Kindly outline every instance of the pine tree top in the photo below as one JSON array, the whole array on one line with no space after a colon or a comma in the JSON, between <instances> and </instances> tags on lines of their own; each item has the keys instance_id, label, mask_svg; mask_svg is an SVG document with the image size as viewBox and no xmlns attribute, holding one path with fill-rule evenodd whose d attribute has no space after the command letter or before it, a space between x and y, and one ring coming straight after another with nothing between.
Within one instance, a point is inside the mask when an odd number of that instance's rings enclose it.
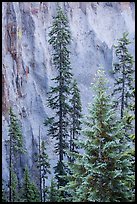
<instances>
[{"instance_id":1,"label":"pine tree top","mask_svg":"<svg viewBox=\"0 0 137 204\"><path fill-rule=\"evenodd\" d=\"M14 113L11 107L10 108L9 113L10 117L9 132L10 139L12 144L12 148L16 151L20 151L21 153L25 153L25 150L23 148L23 137L20 126L19 127L19 122L16 115Z\"/></svg>"},{"instance_id":2,"label":"pine tree top","mask_svg":"<svg viewBox=\"0 0 137 204\"><path fill-rule=\"evenodd\" d=\"M128 32L124 32L122 38L118 39L118 42L121 47L125 45L129 45L131 42L128 38L129 33ZM117 47L117 46L116 45L116 47Z\"/></svg>"},{"instance_id":3,"label":"pine tree top","mask_svg":"<svg viewBox=\"0 0 137 204\"><path fill-rule=\"evenodd\" d=\"M50 36L49 43L53 45L54 49L56 49L56 48L61 42L63 46L64 44L64 47L62 47L63 50L64 48L64 52L68 53L68 50L65 49L65 46L68 45L70 42L70 34L68 20L66 15L65 15L60 7L58 7L56 16L54 18L53 23L51 27L51 31L49 33L49 38Z\"/></svg>"}]
</instances>

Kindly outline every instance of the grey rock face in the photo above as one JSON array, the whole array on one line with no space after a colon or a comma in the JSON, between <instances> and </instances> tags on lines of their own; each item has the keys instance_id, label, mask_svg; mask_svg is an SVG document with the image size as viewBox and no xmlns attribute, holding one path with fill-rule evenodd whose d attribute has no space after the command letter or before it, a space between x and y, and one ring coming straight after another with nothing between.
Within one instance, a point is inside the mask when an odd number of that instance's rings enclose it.
<instances>
[{"instance_id":1,"label":"grey rock face","mask_svg":"<svg viewBox=\"0 0 137 204\"><path fill-rule=\"evenodd\" d=\"M52 113L47 107L46 101L47 97L47 92L51 84L51 80L55 75L56 71L52 64L51 54L52 50L48 42L48 35L53 19L56 13L57 2L3 2L2 7L2 39L3 79L3 93L3 118L2 116L3 123L3 132L2 149L3 153L2 157L3 167L3 178L8 181L8 151L6 150L5 141L8 137L8 125L9 121L8 110L9 106L12 106L14 111L18 117L20 121L24 138L24 142L27 152L21 159L19 168L28 165L32 170L32 174L35 180L36 174L34 154L37 153L37 149L39 130L39 125L41 132L41 138L47 141L47 149L51 162L51 166L54 166L57 157L53 151L54 148L53 143L46 133L46 127L44 127L43 122L46 117ZM59 2L60 5L68 17L72 39L70 44L72 70L80 88L83 108L83 113L86 113L87 109L87 104L92 101L92 97L90 85L99 66L103 66L111 82L113 82L113 78L111 75L112 65L114 53L113 52L113 46L126 30L129 32L132 42L134 40L135 26L134 27L135 19L134 15L135 11L135 7L134 2ZM131 48L132 53L134 54L134 47L132 43ZM21 172L19 176L21 179Z\"/></svg>"}]
</instances>

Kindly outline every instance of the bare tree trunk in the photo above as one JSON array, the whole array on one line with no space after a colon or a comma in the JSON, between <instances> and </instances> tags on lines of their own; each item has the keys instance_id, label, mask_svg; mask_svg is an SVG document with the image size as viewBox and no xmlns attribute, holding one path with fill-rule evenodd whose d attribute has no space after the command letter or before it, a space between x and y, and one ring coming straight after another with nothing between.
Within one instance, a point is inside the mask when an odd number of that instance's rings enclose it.
<instances>
[{"instance_id":1,"label":"bare tree trunk","mask_svg":"<svg viewBox=\"0 0 137 204\"><path fill-rule=\"evenodd\" d=\"M45 178L43 178L43 193L44 203L45 201Z\"/></svg>"},{"instance_id":2,"label":"bare tree trunk","mask_svg":"<svg viewBox=\"0 0 137 204\"><path fill-rule=\"evenodd\" d=\"M11 140L11 134L10 137L10 153L9 157L10 155L9 161L10 159L9 164L9 202L13 201L12 200L12 192L11 188L12 182L11 177L11 173L12 159L12 153Z\"/></svg>"},{"instance_id":3,"label":"bare tree trunk","mask_svg":"<svg viewBox=\"0 0 137 204\"><path fill-rule=\"evenodd\" d=\"M41 145L40 132L40 125L39 128L39 172L40 186L40 191L41 203L42 201L42 184L41 171L40 157L41 151Z\"/></svg>"},{"instance_id":4,"label":"bare tree trunk","mask_svg":"<svg viewBox=\"0 0 137 204\"><path fill-rule=\"evenodd\" d=\"M125 91L125 67L123 64L123 68L122 72L123 76L122 85L122 92L121 105L121 120L123 117L124 105ZM122 56L122 61L124 61L123 57Z\"/></svg>"}]
</instances>

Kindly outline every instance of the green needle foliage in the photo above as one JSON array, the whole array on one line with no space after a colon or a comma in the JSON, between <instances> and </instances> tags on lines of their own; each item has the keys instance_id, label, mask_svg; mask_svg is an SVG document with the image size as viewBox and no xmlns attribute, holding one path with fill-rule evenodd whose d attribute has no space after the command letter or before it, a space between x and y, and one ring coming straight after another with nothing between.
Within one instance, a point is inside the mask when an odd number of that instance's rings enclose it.
<instances>
[{"instance_id":1,"label":"green needle foliage","mask_svg":"<svg viewBox=\"0 0 137 204\"><path fill-rule=\"evenodd\" d=\"M19 201L18 200L18 182L16 174L13 169L13 165L11 165L11 171L10 169L11 173L11 181L12 179L11 188L11 196L12 200L10 201L15 202Z\"/></svg>"},{"instance_id":2,"label":"green needle foliage","mask_svg":"<svg viewBox=\"0 0 137 204\"><path fill-rule=\"evenodd\" d=\"M9 133L9 135L11 139L11 144L10 142L12 154L15 156L17 156L18 153L21 152L19 153L24 153L23 142L23 137L21 132L21 128L20 128L18 120L16 116L13 112L12 108L10 108L10 113L9 111L10 117Z\"/></svg>"},{"instance_id":3,"label":"green needle foliage","mask_svg":"<svg viewBox=\"0 0 137 204\"><path fill-rule=\"evenodd\" d=\"M53 178L51 180L51 184L49 188L49 202L60 202L61 200L61 195L57 187L57 185Z\"/></svg>"},{"instance_id":4,"label":"green needle foliage","mask_svg":"<svg viewBox=\"0 0 137 204\"><path fill-rule=\"evenodd\" d=\"M42 141L40 147L40 154L38 156L38 164L37 166L40 170L40 185L41 201L44 201L45 203L46 197L46 193L45 191L47 187L46 185L46 181L48 178L48 174L50 174L50 169L49 171L50 167L49 160L48 156L46 152L46 146L44 141Z\"/></svg>"},{"instance_id":5,"label":"green needle foliage","mask_svg":"<svg viewBox=\"0 0 137 204\"><path fill-rule=\"evenodd\" d=\"M133 197L133 193L131 188L126 184L132 184L133 180L130 161L129 156L125 154L128 147L126 141L125 144L120 142L124 137L124 125L121 121L117 119L115 111L112 107L111 96L107 92L108 87L106 81L107 81L105 75L103 71L99 70L97 73L94 85L94 89L96 94L92 106L89 107L89 113L84 120L85 128L82 132L83 132L85 138L81 141L79 141L79 147L83 148L83 153L74 153L75 163L70 163L72 175L69 175L69 181L65 187L65 189L69 195L69 201L76 202L123 202L132 201Z\"/></svg>"},{"instance_id":6,"label":"green needle foliage","mask_svg":"<svg viewBox=\"0 0 137 204\"><path fill-rule=\"evenodd\" d=\"M56 77L51 80L53 80L55 85L51 87L49 92L48 95L48 105L53 111L54 116L46 121L45 124L46 125L48 121L49 128L48 132L51 137L56 139L55 150L59 157L57 164L55 167L55 171L56 177L58 180L58 186L66 184L65 183L65 181L60 178L60 175L64 175L65 173L65 166L63 161L64 159L65 153L65 149L68 148L69 130L68 125L69 127L69 119L70 107L68 99L70 95L70 88L72 76L71 71L69 52L68 47L70 43L70 34L68 22L67 18L62 11L60 7L58 7L57 14L55 18L54 19L49 36L50 37L49 42L52 46L53 50L53 63L55 67L57 72L57 76Z\"/></svg>"},{"instance_id":7,"label":"green needle foliage","mask_svg":"<svg viewBox=\"0 0 137 204\"><path fill-rule=\"evenodd\" d=\"M8 202L8 195L7 188L8 190L5 180L2 179L2 202Z\"/></svg>"},{"instance_id":8,"label":"green needle foliage","mask_svg":"<svg viewBox=\"0 0 137 204\"><path fill-rule=\"evenodd\" d=\"M24 202L39 202L40 200L39 196L39 192L35 184L32 182L31 181L28 170L28 169L26 166L24 173L24 177L23 184L21 190L21 201Z\"/></svg>"},{"instance_id":9,"label":"green needle foliage","mask_svg":"<svg viewBox=\"0 0 137 204\"><path fill-rule=\"evenodd\" d=\"M70 131L70 152L76 152L77 150L77 144L76 146L75 141L79 140L78 139L79 134L80 136L81 124L81 120L82 116L81 111L82 113L82 107L80 97L80 92L78 88L77 82L75 79L72 84L71 93L72 96L70 100L71 107L70 122L71 123L70 128L71 126ZM72 162L74 162L74 158L70 156L69 160Z\"/></svg>"},{"instance_id":10,"label":"green needle foliage","mask_svg":"<svg viewBox=\"0 0 137 204\"><path fill-rule=\"evenodd\" d=\"M134 68L133 66L134 62L133 57L129 52L128 45L131 43L128 38L128 33L124 33L122 39L121 37L118 41L118 45L114 46L115 48L115 53L118 60L118 62L114 64L113 69L114 78L115 78L113 95L115 96L116 100L115 106L118 107L119 107L120 111L121 118L123 118L125 108L127 108L132 111L133 111L133 106L131 105L135 99L135 96L133 91L134 89Z\"/></svg>"},{"instance_id":11,"label":"green needle foliage","mask_svg":"<svg viewBox=\"0 0 137 204\"><path fill-rule=\"evenodd\" d=\"M17 168L16 164L17 160L21 154L25 152L23 146L23 138L20 127L19 126L18 121L16 116L13 112L12 108L11 107L9 113L10 117L9 134L9 140L6 141L8 146L9 146L9 201L11 202L14 198L12 192L12 187L14 184L14 180L11 179L15 178L15 174L14 177L13 176L13 172L15 173L15 168L17 172Z\"/></svg>"},{"instance_id":12,"label":"green needle foliage","mask_svg":"<svg viewBox=\"0 0 137 204\"><path fill-rule=\"evenodd\" d=\"M123 120L126 125L126 128L125 135L128 135L128 142L130 145L130 147L126 150L126 154L129 156L131 164L131 169L132 173L133 183L131 184L132 183L127 183L127 184L131 189L132 187L133 193L134 191L133 196L135 201L135 132L133 132L133 125L134 123L134 129L135 127L134 120L135 122L135 114L132 113L134 112L125 111L124 114Z\"/></svg>"},{"instance_id":13,"label":"green needle foliage","mask_svg":"<svg viewBox=\"0 0 137 204\"><path fill-rule=\"evenodd\" d=\"M39 156L39 162L40 164L39 165L41 166L42 176L43 180L45 177L47 180L47 177L48 179L47 174L50 174L50 169L49 171L50 167L49 160L48 156L46 152L46 148L45 141L42 141L41 144L41 152Z\"/></svg>"},{"instance_id":14,"label":"green needle foliage","mask_svg":"<svg viewBox=\"0 0 137 204\"><path fill-rule=\"evenodd\" d=\"M57 186L56 186L54 181L52 180L54 179L51 179L51 183L49 193L49 201L52 202L56 202L57 200L57 195L58 197L57 192Z\"/></svg>"},{"instance_id":15,"label":"green needle foliage","mask_svg":"<svg viewBox=\"0 0 137 204\"><path fill-rule=\"evenodd\" d=\"M115 96L115 100L116 100L115 106L120 109L121 117L123 119L125 127L125 136L131 147L127 149L127 153L130 157L131 165L132 163L133 179L135 176L135 140L134 142L135 135L134 130L135 132L135 123L134 125L135 117L135 73L133 56L129 53L129 49L128 47L131 43L128 38L128 33L124 33L122 38L118 40L118 44L115 48L115 52L118 60L118 62L114 64L114 72L113 72L115 79L113 95ZM135 185L134 183L133 186Z\"/></svg>"}]
</instances>

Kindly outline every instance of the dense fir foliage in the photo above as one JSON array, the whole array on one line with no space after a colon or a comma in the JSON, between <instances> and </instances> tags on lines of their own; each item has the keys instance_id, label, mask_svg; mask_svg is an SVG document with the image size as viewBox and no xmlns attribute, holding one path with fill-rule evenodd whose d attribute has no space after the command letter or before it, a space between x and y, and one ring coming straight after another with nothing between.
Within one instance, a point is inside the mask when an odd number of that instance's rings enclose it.
<instances>
[{"instance_id":1,"label":"dense fir foliage","mask_svg":"<svg viewBox=\"0 0 137 204\"><path fill-rule=\"evenodd\" d=\"M118 41L118 45L114 46L115 50L115 53L118 60L118 62L114 64L113 69L114 78L115 78L113 95L115 95L116 102L115 105L120 108L121 118L123 118L124 114L124 109L127 108L131 110L133 110L133 106L132 105L135 98L134 91L133 93L134 87L134 69L133 65L134 61L133 60L133 56L129 53L129 49L128 47L131 42L129 41L128 37L128 33L124 33L122 39L121 37Z\"/></svg>"},{"instance_id":2,"label":"dense fir foliage","mask_svg":"<svg viewBox=\"0 0 137 204\"><path fill-rule=\"evenodd\" d=\"M50 202L61 202L61 194L58 189L57 184L54 180L52 177L51 182L49 189L49 193L48 200Z\"/></svg>"},{"instance_id":3,"label":"dense fir foliage","mask_svg":"<svg viewBox=\"0 0 137 204\"><path fill-rule=\"evenodd\" d=\"M26 167L24 172L24 176L23 183L21 190L21 201L24 202L38 202L40 201L38 188L36 186L34 183L35 182L32 182L30 177L29 174L28 168Z\"/></svg>"},{"instance_id":4,"label":"dense fir foliage","mask_svg":"<svg viewBox=\"0 0 137 204\"><path fill-rule=\"evenodd\" d=\"M17 202L18 200L18 183L17 176L13 169L13 165L11 165L11 170L10 168L11 174L11 182L12 180L11 185L11 201L13 202Z\"/></svg>"},{"instance_id":5,"label":"dense fir foliage","mask_svg":"<svg viewBox=\"0 0 137 204\"><path fill-rule=\"evenodd\" d=\"M13 180L16 176L15 174L18 172L15 172L16 168L16 162L20 155L25 152L23 148L23 138L16 115L13 112L12 108L10 108L10 113L9 111L10 117L9 134L9 140L6 141L8 146L9 146L9 201L13 201L14 198L13 187L15 179ZM14 177L13 176L14 174Z\"/></svg>"},{"instance_id":6,"label":"dense fir foliage","mask_svg":"<svg viewBox=\"0 0 137 204\"><path fill-rule=\"evenodd\" d=\"M130 157L130 159L132 166L133 177L135 181L135 133L134 135L135 126L134 121L135 123L135 77L134 62L133 57L130 53L129 50L129 46L131 43L128 37L128 33L123 33L123 37L118 40L118 45L113 47L115 47L115 53L117 57L118 61L118 62L114 64L113 68L114 80L115 78L114 87L113 95L115 96L115 102L116 100L115 106L118 110L117 115L120 109L120 114L123 119L124 122L125 136L130 144L130 148L128 148L126 152ZM134 182L132 187L134 190L135 186Z\"/></svg>"},{"instance_id":7,"label":"dense fir foliage","mask_svg":"<svg viewBox=\"0 0 137 204\"><path fill-rule=\"evenodd\" d=\"M61 178L60 179L60 175L64 175L66 170L65 168L64 161L65 149L68 148L69 130L69 119L70 107L69 103L68 98L70 94L70 86L72 77L70 63L68 46L70 43L70 34L69 30L68 21L66 17L63 13L60 7L58 7L57 14L53 22L49 36L50 37L49 42L52 46L54 51L53 56L53 63L57 71L57 76L51 80L53 80L56 86L51 87L49 92L48 95L48 105L54 112L54 116L48 120L49 124L49 129L48 133L54 138L56 138L57 141L55 145L55 151L58 155L59 157L55 170L56 177L58 181L58 186L63 185L65 185L65 181Z\"/></svg>"},{"instance_id":8,"label":"dense fir foliage","mask_svg":"<svg viewBox=\"0 0 137 204\"><path fill-rule=\"evenodd\" d=\"M40 151L38 157L38 163L37 167L39 168L40 172L40 187L41 199L41 203L42 201L45 202L46 200L46 191L47 187L46 185L46 181L48 178L48 174L50 174L50 169L49 171L50 167L49 160L48 156L46 152L46 146L44 141L42 141L40 147Z\"/></svg>"},{"instance_id":9,"label":"dense fir foliage","mask_svg":"<svg viewBox=\"0 0 137 204\"><path fill-rule=\"evenodd\" d=\"M8 195L7 188L8 190L7 185L5 181L5 180L2 179L2 202L8 202Z\"/></svg>"},{"instance_id":10,"label":"dense fir foliage","mask_svg":"<svg viewBox=\"0 0 137 204\"><path fill-rule=\"evenodd\" d=\"M58 195L57 192L57 188L53 179L51 179L51 183L49 191L49 201L52 202L56 202L57 200Z\"/></svg>"},{"instance_id":11,"label":"dense fir foliage","mask_svg":"<svg viewBox=\"0 0 137 204\"><path fill-rule=\"evenodd\" d=\"M11 146L13 154L16 156L16 153L17 151L24 152L23 145L23 137L21 132L21 128L20 128L18 120L16 116L13 112L12 108L10 108L10 120L9 131L9 135L11 138Z\"/></svg>"},{"instance_id":12,"label":"dense fir foliage","mask_svg":"<svg viewBox=\"0 0 137 204\"><path fill-rule=\"evenodd\" d=\"M82 108L80 96L80 92L78 88L77 82L75 79L72 84L71 93L71 97L70 102L71 106L70 123L70 145L69 143L70 147L69 148L70 152L75 152L77 151L77 147L74 141L77 141L78 139L79 134L80 136L81 124L81 120L82 116L81 111L82 113ZM72 163L74 160L74 159L71 155L69 159Z\"/></svg>"},{"instance_id":13,"label":"dense fir foliage","mask_svg":"<svg viewBox=\"0 0 137 204\"><path fill-rule=\"evenodd\" d=\"M79 142L79 146L83 148L84 152L81 154L75 153L74 156L76 160L75 163L70 165L73 174L69 176L70 181L65 188L67 192L71 195L71 201L86 202L90 201L93 202L121 202L132 201L132 189L127 186L126 183L132 183L132 174L130 168L131 165L129 159L128 155L125 154L125 150L129 147L126 144L120 143L121 138L123 138L124 132L123 128L124 126L117 118L114 109L112 108L111 97L106 91L108 88L106 84L106 79L103 72L99 70L97 74L96 79L94 86L95 91L96 95L93 104L89 108L89 114L86 118L84 122L85 126L86 126L83 132L85 139Z\"/></svg>"},{"instance_id":14,"label":"dense fir foliage","mask_svg":"<svg viewBox=\"0 0 137 204\"><path fill-rule=\"evenodd\" d=\"M12 154L11 156L13 160L13 157L17 158L19 153L23 153L25 152L23 146L23 137L21 131L21 129L19 125L19 122L16 116L13 112L12 108L10 108L10 120L9 131L9 135L10 139L6 142L10 145L10 153Z\"/></svg>"}]
</instances>

